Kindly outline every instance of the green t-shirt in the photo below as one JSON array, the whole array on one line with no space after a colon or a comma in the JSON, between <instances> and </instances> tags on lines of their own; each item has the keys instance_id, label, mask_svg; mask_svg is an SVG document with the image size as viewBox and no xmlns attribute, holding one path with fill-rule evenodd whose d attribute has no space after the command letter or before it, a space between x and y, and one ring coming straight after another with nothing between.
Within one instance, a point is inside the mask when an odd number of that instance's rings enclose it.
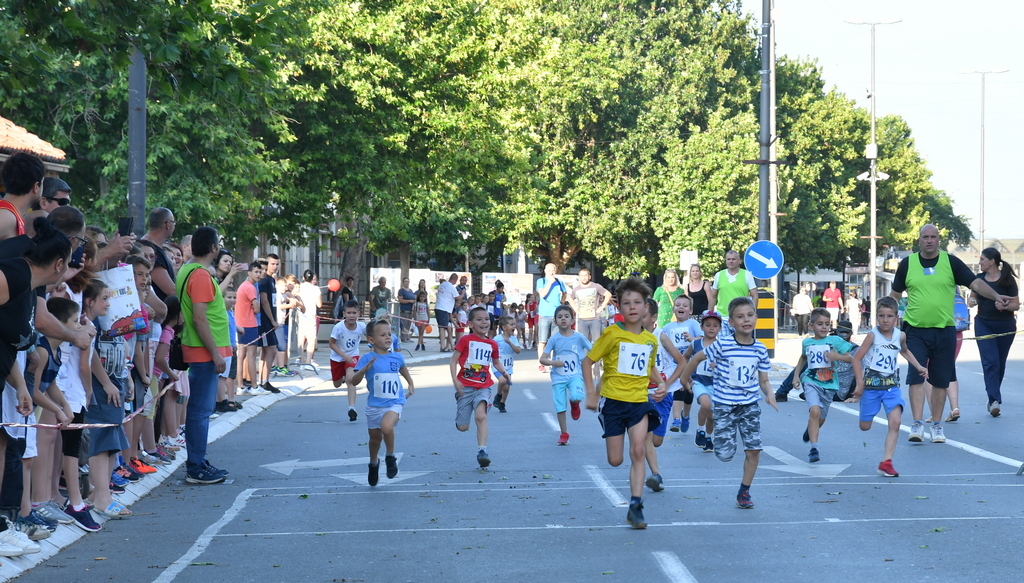
<instances>
[{"instance_id":1,"label":"green t-shirt","mask_svg":"<svg viewBox=\"0 0 1024 583\"><path fill-rule=\"evenodd\" d=\"M662 286L656 289L652 298L658 303L658 328L663 328L665 325L674 320L673 313L674 302L676 298L685 293L685 287L680 286L675 291L671 292L668 291Z\"/></svg>"},{"instance_id":2,"label":"green t-shirt","mask_svg":"<svg viewBox=\"0 0 1024 583\"><path fill-rule=\"evenodd\" d=\"M956 282L947 252L940 252L935 267L924 268L921 263L919 253L909 255L905 282L909 299L903 319L912 326L919 328L944 328L954 325L954 305Z\"/></svg>"},{"instance_id":3,"label":"green t-shirt","mask_svg":"<svg viewBox=\"0 0 1024 583\"><path fill-rule=\"evenodd\" d=\"M835 373L834 364L825 360L824 355L828 354L830 347L842 355L853 350L854 346L838 336L827 336L823 339L805 338L802 343L802 353L806 360L804 372L800 376L805 381L811 382L827 390L838 390L839 386L838 379Z\"/></svg>"}]
</instances>

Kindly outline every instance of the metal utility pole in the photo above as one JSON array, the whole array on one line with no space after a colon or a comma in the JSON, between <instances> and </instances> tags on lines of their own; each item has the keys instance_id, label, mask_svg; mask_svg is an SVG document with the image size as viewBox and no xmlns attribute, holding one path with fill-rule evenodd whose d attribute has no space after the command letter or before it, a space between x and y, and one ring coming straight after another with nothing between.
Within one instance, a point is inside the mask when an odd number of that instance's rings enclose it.
<instances>
[{"instance_id":1,"label":"metal utility pole","mask_svg":"<svg viewBox=\"0 0 1024 583\"><path fill-rule=\"evenodd\" d=\"M979 70L961 72L964 74L981 74L981 113L980 136L980 199L979 252L985 248L985 100L985 80L987 74L996 74L1008 72L1008 69L999 69L999 70L977 71Z\"/></svg>"},{"instance_id":2,"label":"metal utility pole","mask_svg":"<svg viewBox=\"0 0 1024 583\"><path fill-rule=\"evenodd\" d=\"M759 139L760 149L759 156L762 161L770 161L771 133L771 115L770 90L773 67L771 44L771 8L772 0L763 0L762 5L763 15L761 39L761 61L760 128ZM769 163L760 163L759 168L759 201L758 240L767 240L769 236L769 208L770 204L769 169Z\"/></svg>"},{"instance_id":3,"label":"metal utility pole","mask_svg":"<svg viewBox=\"0 0 1024 583\"><path fill-rule=\"evenodd\" d=\"M128 153L128 196L129 216L133 218L133 232L140 237L146 232L146 114L146 62L141 52L136 48L131 57L131 63L129 68L128 127L129 148Z\"/></svg>"},{"instance_id":4,"label":"metal utility pole","mask_svg":"<svg viewBox=\"0 0 1024 583\"><path fill-rule=\"evenodd\" d=\"M866 149L866 156L870 161L870 238L869 259L870 301L874 303L878 302L877 283L877 193L876 184L878 180L877 159L876 120L875 54L875 26L899 23L902 20L896 20L872 22L856 21L844 21L851 24L860 25L869 25L871 29L871 78L870 91L871 137ZM870 327L876 327L876 310L873 305L870 311Z\"/></svg>"}]
</instances>

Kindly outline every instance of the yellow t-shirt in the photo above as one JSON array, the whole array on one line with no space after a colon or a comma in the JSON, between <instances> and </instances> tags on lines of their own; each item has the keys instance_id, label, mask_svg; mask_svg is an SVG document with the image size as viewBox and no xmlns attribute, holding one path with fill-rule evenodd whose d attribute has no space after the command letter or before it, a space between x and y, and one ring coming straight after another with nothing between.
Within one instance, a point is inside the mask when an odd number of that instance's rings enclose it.
<instances>
[{"instance_id":1,"label":"yellow t-shirt","mask_svg":"<svg viewBox=\"0 0 1024 583\"><path fill-rule=\"evenodd\" d=\"M619 323L606 328L587 356L594 362L603 360L604 368L602 381L601 396L625 402L641 403L648 401L648 388L650 376L655 367L655 356L658 349L658 342L655 336L646 330L642 330L640 334L633 334L624 329L623 324Z\"/></svg>"}]
</instances>

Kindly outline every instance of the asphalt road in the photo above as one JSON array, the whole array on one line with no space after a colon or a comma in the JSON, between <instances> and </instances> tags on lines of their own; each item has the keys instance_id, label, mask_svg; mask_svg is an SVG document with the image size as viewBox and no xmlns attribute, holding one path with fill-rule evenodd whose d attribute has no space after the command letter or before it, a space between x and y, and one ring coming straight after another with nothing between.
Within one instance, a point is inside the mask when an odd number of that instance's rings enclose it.
<instances>
[{"instance_id":1,"label":"asphalt road","mask_svg":"<svg viewBox=\"0 0 1024 583\"><path fill-rule=\"evenodd\" d=\"M866 434L857 428L856 405L835 405L820 437L821 464L808 465L802 436L807 406L796 398L762 414L765 451L751 491L756 508L742 511L734 503L741 472L741 457L727 464L693 446L693 434L672 433L659 451L666 491L645 494L646 531L630 531L625 521L629 466L609 467L595 414L585 411L579 422L570 422L571 444L557 447L549 381L536 368L534 352L519 357L506 413L491 412L490 468L477 468L475 435L454 428L455 405L445 362L413 366L417 388L397 429L400 475L371 489L366 483L367 431L363 420L348 422L344 395L325 385L284 400L210 446L210 461L231 471L232 483L212 486L184 485L182 471L134 505L135 518L112 522L21 577L19 581L401 581L476 581L488 576L503 581L820 581L1006 581L1018 579L1024 509L1019 498L1024 478L1014 475L1024 455L1021 434L1024 346L1015 344L1004 390L1005 411L999 419L988 417L976 349L968 340L958 361L962 419L946 425L947 444L908 444L904 430L893 462L902 476L888 479L876 475L885 429L880 422ZM778 360L791 362L796 340L782 341Z\"/></svg>"}]
</instances>

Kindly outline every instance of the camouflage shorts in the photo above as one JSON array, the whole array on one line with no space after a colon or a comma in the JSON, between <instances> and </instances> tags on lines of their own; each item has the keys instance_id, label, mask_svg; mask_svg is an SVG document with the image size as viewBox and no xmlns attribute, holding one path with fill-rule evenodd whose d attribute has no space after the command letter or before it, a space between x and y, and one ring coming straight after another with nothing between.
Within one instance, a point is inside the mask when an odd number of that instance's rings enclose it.
<instances>
[{"instance_id":1,"label":"camouflage shorts","mask_svg":"<svg viewBox=\"0 0 1024 583\"><path fill-rule=\"evenodd\" d=\"M715 428L713 435L714 452L721 461L728 462L733 458L737 450L737 442L741 439L744 450L762 450L760 423L760 408L758 402L742 405L733 405L713 402L712 406Z\"/></svg>"}]
</instances>

